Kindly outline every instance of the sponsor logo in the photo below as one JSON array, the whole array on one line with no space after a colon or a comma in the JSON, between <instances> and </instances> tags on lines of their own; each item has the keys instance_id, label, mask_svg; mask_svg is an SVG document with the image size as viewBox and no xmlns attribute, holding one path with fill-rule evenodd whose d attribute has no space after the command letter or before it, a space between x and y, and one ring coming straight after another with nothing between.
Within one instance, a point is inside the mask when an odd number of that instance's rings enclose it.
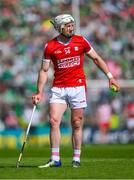
<instances>
[{"instance_id":1,"label":"sponsor logo","mask_svg":"<svg viewBox=\"0 0 134 180\"><path fill-rule=\"evenodd\" d=\"M62 53L62 51L58 50L57 50L53 53L58 54Z\"/></svg>"},{"instance_id":2,"label":"sponsor logo","mask_svg":"<svg viewBox=\"0 0 134 180\"><path fill-rule=\"evenodd\" d=\"M58 67L59 69L64 68L72 67L80 65L80 56L74 56L76 57L65 58L57 61L58 65Z\"/></svg>"}]
</instances>

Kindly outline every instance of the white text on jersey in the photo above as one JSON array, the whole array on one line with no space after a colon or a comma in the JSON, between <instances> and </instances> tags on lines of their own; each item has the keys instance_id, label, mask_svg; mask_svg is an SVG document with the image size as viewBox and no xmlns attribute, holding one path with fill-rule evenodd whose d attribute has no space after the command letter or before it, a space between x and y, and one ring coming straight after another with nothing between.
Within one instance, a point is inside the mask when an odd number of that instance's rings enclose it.
<instances>
[{"instance_id":1,"label":"white text on jersey","mask_svg":"<svg viewBox=\"0 0 134 180\"><path fill-rule=\"evenodd\" d=\"M65 58L57 61L58 65L58 67L59 69L64 68L72 67L80 65L80 56L74 56L76 57Z\"/></svg>"}]
</instances>

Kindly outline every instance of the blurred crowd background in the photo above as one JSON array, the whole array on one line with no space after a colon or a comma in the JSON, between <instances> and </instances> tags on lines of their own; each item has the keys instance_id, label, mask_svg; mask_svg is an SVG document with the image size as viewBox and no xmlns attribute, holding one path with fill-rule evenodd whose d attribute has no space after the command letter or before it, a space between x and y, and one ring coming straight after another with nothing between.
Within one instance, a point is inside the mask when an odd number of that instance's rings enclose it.
<instances>
[{"instance_id":1,"label":"blurred crowd background","mask_svg":"<svg viewBox=\"0 0 134 180\"><path fill-rule=\"evenodd\" d=\"M99 143L105 143L109 142L111 137L111 142L117 141L120 135L124 137L121 141L125 142L134 140L133 129L134 131L134 82L133 82L134 74L134 0L79 0L80 4L79 8L80 12L80 29L81 35L85 36L95 49L105 60L116 79L127 83L129 79L132 84L127 86L123 86L120 93L113 93L108 88L108 82L106 77L90 60L85 57L85 66L84 66L87 79L88 88L88 92L87 96L88 100L88 106L85 111L85 117L83 141L85 143L90 143L94 142ZM6 129L11 129L26 128L32 108L31 96L36 90L36 84L38 72L42 59L44 44L50 39L54 37L57 33L50 22L50 19L61 13L72 13L72 0L1 0L0 3L0 83L0 132L4 131ZM32 128L48 126L49 116L48 96L53 76L52 67L49 72L49 79L46 87L43 102L38 107L36 111L34 120L32 124ZM61 127L70 127L70 111L68 110L64 115ZM107 83L107 87L103 86L103 83L98 83L103 81ZM115 132L114 136L109 136L109 134ZM118 136L115 134L115 133L119 132Z\"/></svg>"}]
</instances>

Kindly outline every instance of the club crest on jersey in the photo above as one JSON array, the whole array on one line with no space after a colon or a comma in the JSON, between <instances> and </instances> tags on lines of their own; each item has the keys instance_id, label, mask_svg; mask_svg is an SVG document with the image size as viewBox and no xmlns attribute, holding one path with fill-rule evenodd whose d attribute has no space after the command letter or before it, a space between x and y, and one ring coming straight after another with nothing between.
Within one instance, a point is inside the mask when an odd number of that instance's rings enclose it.
<instances>
[{"instance_id":1,"label":"club crest on jersey","mask_svg":"<svg viewBox=\"0 0 134 180\"><path fill-rule=\"evenodd\" d=\"M70 51L70 47L66 47L68 48L64 48L65 54L70 54L71 52Z\"/></svg>"},{"instance_id":2,"label":"club crest on jersey","mask_svg":"<svg viewBox=\"0 0 134 180\"><path fill-rule=\"evenodd\" d=\"M74 49L76 51L78 51L78 46L75 46Z\"/></svg>"}]
</instances>

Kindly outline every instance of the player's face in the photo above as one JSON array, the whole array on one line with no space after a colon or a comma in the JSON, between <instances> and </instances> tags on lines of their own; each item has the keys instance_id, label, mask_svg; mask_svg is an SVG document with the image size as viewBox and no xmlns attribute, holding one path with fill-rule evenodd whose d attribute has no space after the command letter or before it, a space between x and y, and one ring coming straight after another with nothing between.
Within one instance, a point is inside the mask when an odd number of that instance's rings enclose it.
<instances>
[{"instance_id":1,"label":"player's face","mask_svg":"<svg viewBox=\"0 0 134 180\"><path fill-rule=\"evenodd\" d=\"M72 23L67 23L64 27L62 31L62 34L66 36L67 37L72 37L74 35L75 29L75 23L71 22Z\"/></svg>"}]
</instances>

